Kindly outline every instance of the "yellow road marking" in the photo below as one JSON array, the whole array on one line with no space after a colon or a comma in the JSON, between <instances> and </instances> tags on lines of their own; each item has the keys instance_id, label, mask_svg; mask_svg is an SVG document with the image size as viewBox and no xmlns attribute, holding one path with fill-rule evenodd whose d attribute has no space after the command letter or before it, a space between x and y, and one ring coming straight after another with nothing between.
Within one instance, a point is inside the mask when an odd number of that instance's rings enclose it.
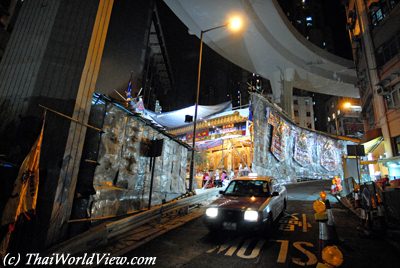
<instances>
[{"instance_id":1,"label":"yellow road marking","mask_svg":"<svg viewBox=\"0 0 400 268\"><path fill-rule=\"evenodd\" d=\"M303 213L302 215L303 225L303 232L307 232L307 223L306 214Z\"/></svg>"},{"instance_id":2,"label":"yellow road marking","mask_svg":"<svg viewBox=\"0 0 400 268\"><path fill-rule=\"evenodd\" d=\"M287 240L277 240L275 241L281 243L279 254L277 261L279 263L285 263L286 261L288 251L289 241Z\"/></svg>"},{"instance_id":3,"label":"yellow road marking","mask_svg":"<svg viewBox=\"0 0 400 268\"><path fill-rule=\"evenodd\" d=\"M240 249L237 253L237 256L243 258L247 259L256 258L259 254L265 242L265 240L263 239L259 240L256 245L253 249L249 255L245 255L245 252L246 250L249 246L252 240L253 239L247 239Z\"/></svg>"}]
</instances>

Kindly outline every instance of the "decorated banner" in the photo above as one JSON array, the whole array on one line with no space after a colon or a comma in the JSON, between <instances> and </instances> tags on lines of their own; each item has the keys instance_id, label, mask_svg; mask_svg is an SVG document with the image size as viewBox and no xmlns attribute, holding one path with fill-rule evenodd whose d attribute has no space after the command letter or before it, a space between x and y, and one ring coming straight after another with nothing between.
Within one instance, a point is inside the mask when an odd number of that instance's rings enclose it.
<instances>
[{"instance_id":1,"label":"decorated banner","mask_svg":"<svg viewBox=\"0 0 400 268\"><path fill-rule=\"evenodd\" d=\"M268 124L273 125L271 126L277 127L280 121L281 121L279 115L276 114L276 112L272 111L269 112L268 120Z\"/></svg>"},{"instance_id":2,"label":"decorated banner","mask_svg":"<svg viewBox=\"0 0 400 268\"><path fill-rule=\"evenodd\" d=\"M206 139L204 138L209 136L209 131L208 129L204 129L200 131L197 131L196 134L196 141L201 140L202 140ZM186 133L186 140L191 140L193 139L193 135L192 133L188 133L187 135Z\"/></svg>"},{"instance_id":3,"label":"decorated banner","mask_svg":"<svg viewBox=\"0 0 400 268\"><path fill-rule=\"evenodd\" d=\"M339 165L338 160L337 149L334 144L333 140L328 139L323 137L320 137L319 142L320 153L321 165L323 167L327 170L329 171L333 171L337 170Z\"/></svg>"},{"instance_id":4,"label":"decorated banner","mask_svg":"<svg viewBox=\"0 0 400 268\"><path fill-rule=\"evenodd\" d=\"M284 120L277 116L273 119L277 121L273 122L277 124L278 125L274 126L272 137L271 150L272 154L280 161L284 161L286 159L287 155L287 141L290 134L290 128Z\"/></svg>"},{"instance_id":5,"label":"decorated banner","mask_svg":"<svg viewBox=\"0 0 400 268\"><path fill-rule=\"evenodd\" d=\"M311 136L308 132L300 129L295 138L294 153L293 157L295 161L301 165L301 166L305 167L311 164L312 162L312 156L313 140Z\"/></svg>"}]
</instances>

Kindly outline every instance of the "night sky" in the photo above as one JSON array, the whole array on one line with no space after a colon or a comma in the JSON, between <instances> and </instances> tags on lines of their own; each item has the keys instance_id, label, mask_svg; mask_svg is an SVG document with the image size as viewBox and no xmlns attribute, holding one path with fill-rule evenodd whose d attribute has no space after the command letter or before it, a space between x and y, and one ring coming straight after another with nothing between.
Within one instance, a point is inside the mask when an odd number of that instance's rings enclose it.
<instances>
[{"instance_id":1,"label":"night sky","mask_svg":"<svg viewBox=\"0 0 400 268\"><path fill-rule=\"evenodd\" d=\"M346 18L345 9L343 5L341 4L342 0L323 0L324 10L326 20L327 24L331 27L333 34L333 38L335 49L336 54L347 59L352 60L352 55L350 42L348 32L346 28Z\"/></svg>"}]
</instances>

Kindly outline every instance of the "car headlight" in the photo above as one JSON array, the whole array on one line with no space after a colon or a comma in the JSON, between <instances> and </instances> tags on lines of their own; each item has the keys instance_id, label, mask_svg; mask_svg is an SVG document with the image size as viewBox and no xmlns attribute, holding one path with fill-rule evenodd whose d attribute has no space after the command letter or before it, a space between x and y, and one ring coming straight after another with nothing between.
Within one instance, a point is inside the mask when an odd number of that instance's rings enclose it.
<instances>
[{"instance_id":1,"label":"car headlight","mask_svg":"<svg viewBox=\"0 0 400 268\"><path fill-rule=\"evenodd\" d=\"M257 211L247 210L246 212L245 210L244 216L244 220L249 221L257 221L258 219L258 213Z\"/></svg>"},{"instance_id":2,"label":"car headlight","mask_svg":"<svg viewBox=\"0 0 400 268\"><path fill-rule=\"evenodd\" d=\"M218 213L218 208L207 208L206 210L206 214L208 217L212 217L213 218L217 217Z\"/></svg>"}]
</instances>

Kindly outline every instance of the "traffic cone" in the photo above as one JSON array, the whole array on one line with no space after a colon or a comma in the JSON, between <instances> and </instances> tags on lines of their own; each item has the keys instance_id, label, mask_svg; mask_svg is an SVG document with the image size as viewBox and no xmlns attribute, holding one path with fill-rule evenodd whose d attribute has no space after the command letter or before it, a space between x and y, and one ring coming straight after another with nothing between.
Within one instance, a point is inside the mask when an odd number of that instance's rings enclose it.
<instances>
[{"instance_id":1,"label":"traffic cone","mask_svg":"<svg viewBox=\"0 0 400 268\"><path fill-rule=\"evenodd\" d=\"M382 200L379 194L376 194L377 198L377 204L378 202L377 209L377 215L380 229L384 232L386 231L386 222L384 212L384 208Z\"/></svg>"},{"instance_id":2,"label":"traffic cone","mask_svg":"<svg viewBox=\"0 0 400 268\"><path fill-rule=\"evenodd\" d=\"M330 205L330 201L327 199L325 200L326 212L328 217L327 226L328 230L329 242L334 243L338 241L338 237L335 224L333 213Z\"/></svg>"},{"instance_id":3,"label":"traffic cone","mask_svg":"<svg viewBox=\"0 0 400 268\"><path fill-rule=\"evenodd\" d=\"M360 206L360 196L358 192L354 192L354 207L356 208L360 208L361 204Z\"/></svg>"},{"instance_id":4,"label":"traffic cone","mask_svg":"<svg viewBox=\"0 0 400 268\"><path fill-rule=\"evenodd\" d=\"M327 221L325 220L323 221L319 221L319 239L318 243L319 253L320 257L322 257L322 250L327 246L329 237L328 236L328 232Z\"/></svg>"},{"instance_id":5,"label":"traffic cone","mask_svg":"<svg viewBox=\"0 0 400 268\"><path fill-rule=\"evenodd\" d=\"M367 214L364 208L361 207L360 213L361 225L363 227L365 226L366 222Z\"/></svg>"},{"instance_id":6,"label":"traffic cone","mask_svg":"<svg viewBox=\"0 0 400 268\"><path fill-rule=\"evenodd\" d=\"M370 231L372 226L371 217L371 212L370 212L363 208L361 208L361 216L360 214L361 222L361 227L364 234L364 235L368 236L371 234Z\"/></svg>"}]
</instances>

